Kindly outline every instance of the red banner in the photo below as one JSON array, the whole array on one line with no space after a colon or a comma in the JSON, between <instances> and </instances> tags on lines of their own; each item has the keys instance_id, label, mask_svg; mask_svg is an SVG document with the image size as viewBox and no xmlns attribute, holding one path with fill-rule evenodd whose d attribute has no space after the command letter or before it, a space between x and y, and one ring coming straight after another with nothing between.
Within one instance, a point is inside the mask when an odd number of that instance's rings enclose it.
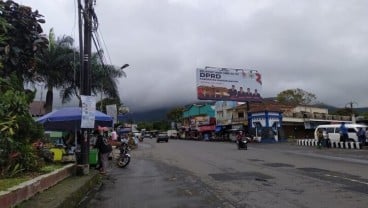
<instances>
[{"instance_id":1,"label":"red banner","mask_svg":"<svg viewBox=\"0 0 368 208\"><path fill-rule=\"evenodd\" d=\"M215 125L211 125L209 126L200 126L198 130L200 132L211 131L215 131Z\"/></svg>"}]
</instances>

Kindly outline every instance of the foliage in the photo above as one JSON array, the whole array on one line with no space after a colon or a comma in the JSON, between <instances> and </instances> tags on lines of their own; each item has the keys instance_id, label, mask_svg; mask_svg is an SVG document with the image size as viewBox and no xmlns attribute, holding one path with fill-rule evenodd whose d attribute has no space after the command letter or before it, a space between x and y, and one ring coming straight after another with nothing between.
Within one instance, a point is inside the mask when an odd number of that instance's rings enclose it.
<instances>
[{"instance_id":1,"label":"foliage","mask_svg":"<svg viewBox=\"0 0 368 208\"><path fill-rule=\"evenodd\" d=\"M167 121L162 120L162 121L144 122L142 122L138 123L138 127L137 128L138 130L145 129L148 131L155 130L162 131L166 131L170 129L170 126L168 121Z\"/></svg>"},{"instance_id":2,"label":"foliage","mask_svg":"<svg viewBox=\"0 0 368 208\"><path fill-rule=\"evenodd\" d=\"M36 11L32 12L30 7L20 5L12 1L8 0L7 2L0 1L1 26L0 28L1 32L0 51L0 59L3 66L0 71L0 77L7 77L14 72L21 82L20 82L23 87L23 80L31 80L35 74L35 55L42 52L42 50L47 46L47 39L41 35L42 29L39 23L44 23L41 15Z\"/></svg>"},{"instance_id":3,"label":"foliage","mask_svg":"<svg viewBox=\"0 0 368 208\"><path fill-rule=\"evenodd\" d=\"M72 46L74 41L70 36L64 36L60 38L56 39L52 28L49 33L49 39L48 37L49 44L47 50L43 53L38 55L36 60L37 66L38 76L42 82L44 82L47 89L45 108L46 113L50 112L52 111L53 95L53 88L61 88L66 81L68 73L74 74L74 66L73 62L75 59L75 51Z\"/></svg>"},{"instance_id":4,"label":"foliage","mask_svg":"<svg viewBox=\"0 0 368 208\"><path fill-rule=\"evenodd\" d=\"M141 122L137 124L137 128L138 130L145 129L148 131L154 130L153 126L153 122Z\"/></svg>"},{"instance_id":5,"label":"foliage","mask_svg":"<svg viewBox=\"0 0 368 208\"><path fill-rule=\"evenodd\" d=\"M364 112L363 114L362 112L362 116L366 119L368 119L368 112Z\"/></svg>"},{"instance_id":6,"label":"foliage","mask_svg":"<svg viewBox=\"0 0 368 208\"><path fill-rule=\"evenodd\" d=\"M0 78L0 100L2 101L0 105L0 177L11 177L23 172L37 170L39 167L38 159L30 143L36 139L41 137L43 133L42 129L32 118L29 112L29 105L30 101L34 95L18 89L19 85L16 81L17 79L14 75L7 79Z\"/></svg>"},{"instance_id":7,"label":"foliage","mask_svg":"<svg viewBox=\"0 0 368 208\"><path fill-rule=\"evenodd\" d=\"M311 104L316 101L316 96L313 94L304 90L298 88L296 89L290 89L283 91L278 94L276 99L281 103L296 105L304 105Z\"/></svg>"},{"instance_id":8,"label":"foliage","mask_svg":"<svg viewBox=\"0 0 368 208\"><path fill-rule=\"evenodd\" d=\"M172 121L177 122L181 122L183 117L184 108L182 107L178 107L171 109L166 115L169 120Z\"/></svg>"},{"instance_id":9,"label":"foliage","mask_svg":"<svg viewBox=\"0 0 368 208\"><path fill-rule=\"evenodd\" d=\"M122 104L120 103L120 99L118 98L105 98L101 100L96 103L96 109L102 112L105 112L106 114L106 105L111 105L116 104L117 106L117 110L119 110L119 109Z\"/></svg>"},{"instance_id":10,"label":"foliage","mask_svg":"<svg viewBox=\"0 0 368 208\"><path fill-rule=\"evenodd\" d=\"M125 78L125 74L123 70L111 65L103 65L99 59L98 53L93 53L91 59L91 94L94 95L98 95L102 93L109 98L114 99L120 102L112 103L110 104L121 104L120 100L117 85L117 78L124 76ZM75 77L80 77L81 72L80 68L80 64L76 61L75 69L75 73L68 71L66 75L67 77L63 85L63 88L60 93L60 97L62 98L62 102L65 103L69 102L74 95L80 100L79 90L81 87L81 79L75 79Z\"/></svg>"},{"instance_id":11,"label":"foliage","mask_svg":"<svg viewBox=\"0 0 368 208\"><path fill-rule=\"evenodd\" d=\"M351 116L352 112L352 109L350 108L340 108L342 109L338 109L334 112L332 113L334 114L344 116ZM353 110L353 113L356 115L358 115L357 111Z\"/></svg>"},{"instance_id":12,"label":"foliage","mask_svg":"<svg viewBox=\"0 0 368 208\"><path fill-rule=\"evenodd\" d=\"M21 176L23 177L8 178L4 179L0 179L0 191L4 191L10 188L20 184L23 182L24 182L30 179L32 177L26 176Z\"/></svg>"},{"instance_id":13,"label":"foliage","mask_svg":"<svg viewBox=\"0 0 368 208\"><path fill-rule=\"evenodd\" d=\"M170 124L166 121L162 120L164 121L157 121L153 122L153 129L156 130L162 131L166 131L170 129Z\"/></svg>"},{"instance_id":14,"label":"foliage","mask_svg":"<svg viewBox=\"0 0 368 208\"><path fill-rule=\"evenodd\" d=\"M40 170L36 172L32 172L32 174L23 174L16 177L10 178L6 178L0 179L0 191L4 191L10 188L20 184L24 182L40 175L40 174L44 174L49 173L55 170L62 168L64 166L61 164L50 164L40 168Z\"/></svg>"}]
</instances>

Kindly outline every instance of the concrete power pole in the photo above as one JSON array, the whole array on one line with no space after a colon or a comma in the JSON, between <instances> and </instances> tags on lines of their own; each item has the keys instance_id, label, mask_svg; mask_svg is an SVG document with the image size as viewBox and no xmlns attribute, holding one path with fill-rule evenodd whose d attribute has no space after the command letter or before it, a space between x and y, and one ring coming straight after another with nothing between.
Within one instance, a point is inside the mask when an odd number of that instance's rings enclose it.
<instances>
[{"instance_id":1,"label":"concrete power pole","mask_svg":"<svg viewBox=\"0 0 368 208\"><path fill-rule=\"evenodd\" d=\"M93 4L93 0L85 0L84 3L83 17L84 27L84 39L83 46L84 44L83 51L80 52L83 53L83 63L80 63L82 68L81 69L81 86L80 93L81 95L90 96L91 94L90 77L91 77L90 73L91 69L91 52L92 20ZM81 150L80 159L78 164L82 171L82 175L88 174L89 170L89 163L88 159L89 151L89 138L88 129L84 128L82 131L82 137L80 141L81 145ZM82 39L80 35L80 40ZM80 3L80 0L77 1ZM80 9L82 9L80 5ZM82 12L81 10L78 12ZM81 33L81 28L80 31ZM82 62L82 57L81 60Z\"/></svg>"},{"instance_id":2,"label":"concrete power pole","mask_svg":"<svg viewBox=\"0 0 368 208\"><path fill-rule=\"evenodd\" d=\"M356 123L356 120L353 108L354 103L356 105L358 104L352 101L348 103L345 105L349 105L351 110L351 119L352 123Z\"/></svg>"}]
</instances>

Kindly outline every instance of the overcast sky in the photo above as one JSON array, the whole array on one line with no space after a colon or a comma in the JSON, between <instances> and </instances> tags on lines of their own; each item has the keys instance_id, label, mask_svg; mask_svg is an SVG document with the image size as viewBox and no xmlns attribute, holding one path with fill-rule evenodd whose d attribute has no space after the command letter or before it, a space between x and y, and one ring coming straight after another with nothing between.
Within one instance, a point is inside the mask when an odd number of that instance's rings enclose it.
<instances>
[{"instance_id":1,"label":"overcast sky","mask_svg":"<svg viewBox=\"0 0 368 208\"><path fill-rule=\"evenodd\" d=\"M99 31L106 45L105 52L109 64L121 66L127 63L131 66L125 70L128 76L119 80L119 90L122 101L135 111L164 106L168 104L186 104L198 101L196 97L196 69L208 66L254 69L262 74L263 87L262 92L263 97L273 97L283 90L301 88L316 95L318 101L338 107L343 107L352 100L358 104L353 107L368 107L368 1L360 0L216 0L96 0L95 9L99 22ZM53 27L57 36L69 35L78 40L76 0L19 0L18 2L32 7L45 16L46 22L43 26L45 34Z\"/></svg>"}]
</instances>

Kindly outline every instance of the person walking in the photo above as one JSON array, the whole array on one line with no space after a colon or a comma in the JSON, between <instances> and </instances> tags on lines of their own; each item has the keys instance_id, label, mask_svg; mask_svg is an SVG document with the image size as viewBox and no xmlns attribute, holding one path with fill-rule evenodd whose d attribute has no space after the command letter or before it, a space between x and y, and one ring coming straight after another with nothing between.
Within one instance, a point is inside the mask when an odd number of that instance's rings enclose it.
<instances>
[{"instance_id":1,"label":"person walking","mask_svg":"<svg viewBox=\"0 0 368 208\"><path fill-rule=\"evenodd\" d=\"M109 155L112 151L112 147L107 138L102 134L104 133L100 131L99 135L97 137L95 148L97 148L99 152L99 159L101 163L100 172L102 174L106 174L108 163L108 159Z\"/></svg>"},{"instance_id":2,"label":"person walking","mask_svg":"<svg viewBox=\"0 0 368 208\"><path fill-rule=\"evenodd\" d=\"M317 140L318 138L317 147L320 148L321 148L322 144L322 140L324 139L322 130L320 128L317 133Z\"/></svg>"},{"instance_id":3,"label":"person walking","mask_svg":"<svg viewBox=\"0 0 368 208\"><path fill-rule=\"evenodd\" d=\"M364 128L360 127L358 133L357 131L358 141L364 146L365 146L366 138L366 130Z\"/></svg>"},{"instance_id":4,"label":"person walking","mask_svg":"<svg viewBox=\"0 0 368 208\"><path fill-rule=\"evenodd\" d=\"M345 127L345 122L342 122L340 128L340 141L345 142L347 142L349 137L348 136L348 130L346 126Z\"/></svg>"}]
</instances>

